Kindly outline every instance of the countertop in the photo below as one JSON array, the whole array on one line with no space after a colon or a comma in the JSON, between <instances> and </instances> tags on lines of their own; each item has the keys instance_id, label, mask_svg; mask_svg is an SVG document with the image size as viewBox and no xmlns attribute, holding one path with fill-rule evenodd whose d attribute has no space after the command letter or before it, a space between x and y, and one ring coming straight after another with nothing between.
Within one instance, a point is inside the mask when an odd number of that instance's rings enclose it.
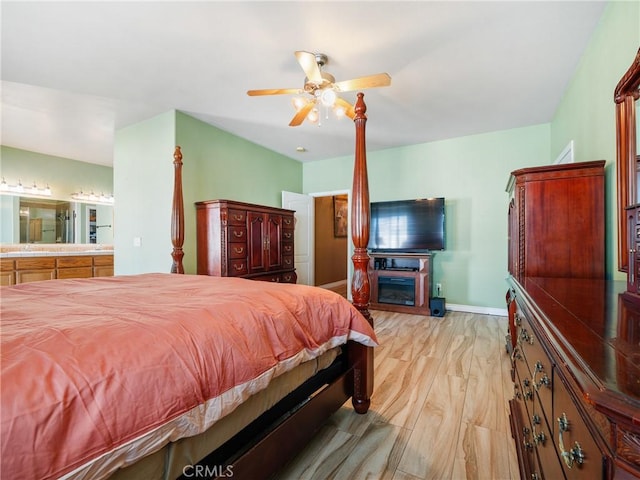
<instances>
[{"instance_id":1,"label":"countertop","mask_svg":"<svg viewBox=\"0 0 640 480\"><path fill-rule=\"evenodd\" d=\"M44 250L26 250L6 252L0 252L0 258L13 258L36 257L49 257L72 256L85 256L108 255L113 255L113 250L97 250L56 251Z\"/></svg>"}]
</instances>

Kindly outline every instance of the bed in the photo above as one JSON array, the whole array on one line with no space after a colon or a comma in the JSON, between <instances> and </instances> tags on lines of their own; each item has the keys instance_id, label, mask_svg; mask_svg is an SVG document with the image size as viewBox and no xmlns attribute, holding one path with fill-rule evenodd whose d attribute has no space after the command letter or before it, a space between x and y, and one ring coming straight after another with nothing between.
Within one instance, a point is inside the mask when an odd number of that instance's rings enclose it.
<instances>
[{"instance_id":1,"label":"bed","mask_svg":"<svg viewBox=\"0 0 640 480\"><path fill-rule=\"evenodd\" d=\"M365 141L366 106L360 92L355 108L356 141L352 201L353 272L350 303L333 292L302 285L273 284L237 278L185 275L182 267L184 232L180 147L174 153L175 174L172 222L172 273L49 281L2 287L1 418L1 470L3 478L148 478L268 478L304 447L328 417L350 398L357 413L367 413L373 388L373 351L376 341L369 305L368 255L369 207Z\"/></svg>"}]
</instances>

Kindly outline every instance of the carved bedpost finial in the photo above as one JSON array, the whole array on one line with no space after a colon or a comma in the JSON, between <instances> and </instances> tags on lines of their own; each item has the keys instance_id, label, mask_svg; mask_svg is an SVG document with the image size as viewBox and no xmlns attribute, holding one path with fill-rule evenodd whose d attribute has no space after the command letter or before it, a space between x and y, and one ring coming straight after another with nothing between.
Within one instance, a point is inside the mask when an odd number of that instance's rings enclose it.
<instances>
[{"instance_id":1,"label":"carved bedpost finial","mask_svg":"<svg viewBox=\"0 0 640 480\"><path fill-rule=\"evenodd\" d=\"M184 272L182 260L184 255L183 251L184 235L184 212L182 186L182 155L180 146L176 146L174 153L174 185L172 209L171 234L173 247L172 256L173 261L171 269L171 273L183 274Z\"/></svg>"},{"instance_id":2,"label":"carved bedpost finial","mask_svg":"<svg viewBox=\"0 0 640 480\"><path fill-rule=\"evenodd\" d=\"M354 109L355 113L354 121L356 128L355 158L352 190L351 221L351 233L354 246L354 253L352 257L354 269L351 288L353 304L365 317L372 325L373 321L368 310L370 299L370 285L368 271L370 257L367 252L367 248L369 240L370 220L370 211L368 181L366 158L365 126L367 118L365 114L366 106L363 99L364 94L359 91Z\"/></svg>"}]
</instances>

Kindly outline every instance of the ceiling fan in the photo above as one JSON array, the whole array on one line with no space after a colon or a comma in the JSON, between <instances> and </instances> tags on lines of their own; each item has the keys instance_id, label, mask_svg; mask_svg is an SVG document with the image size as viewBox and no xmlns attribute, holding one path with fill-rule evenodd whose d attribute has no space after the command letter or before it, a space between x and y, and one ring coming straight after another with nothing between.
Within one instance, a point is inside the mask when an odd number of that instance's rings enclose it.
<instances>
[{"instance_id":1,"label":"ceiling fan","mask_svg":"<svg viewBox=\"0 0 640 480\"><path fill-rule=\"evenodd\" d=\"M319 105L335 109L337 113L346 115L353 119L355 115L354 108L350 103L339 97L338 93L377 87L389 86L392 78L386 73L376 74L344 81L336 82L334 76L320 69L329 61L327 55L320 53L314 53L303 51L295 51L295 57L306 75L304 86L300 88L272 89L250 90L246 94L253 96L307 93L310 97L297 98L294 102L297 111L288 126L299 126L309 116L315 113L317 118L317 110Z\"/></svg>"}]
</instances>

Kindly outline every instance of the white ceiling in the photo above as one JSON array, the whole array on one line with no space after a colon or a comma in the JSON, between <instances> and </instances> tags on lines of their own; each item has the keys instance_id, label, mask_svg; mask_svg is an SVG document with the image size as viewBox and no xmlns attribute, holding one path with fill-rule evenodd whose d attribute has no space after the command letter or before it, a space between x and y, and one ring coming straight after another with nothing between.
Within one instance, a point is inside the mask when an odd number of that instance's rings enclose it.
<instances>
[{"instance_id":1,"label":"white ceiling","mask_svg":"<svg viewBox=\"0 0 640 480\"><path fill-rule=\"evenodd\" d=\"M367 139L369 151L550 122L607 2L593 1L513 2L441 1L381 2L374 1L298 2L178 2L156 1L128 2L15 2L1 1L2 145L106 165L112 164L114 131L175 108L210 124L295 159L308 161L353 154L353 124L347 119L325 119L320 127L306 123L299 127L287 126L294 113L289 96L248 97L248 89L302 87L305 77L293 54L297 50L326 53L330 62L323 68L339 81L382 72L391 74L392 86L364 91L368 108ZM342 94L352 102L356 93ZM295 151L300 145L308 150L302 154Z\"/></svg>"}]
</instances>

